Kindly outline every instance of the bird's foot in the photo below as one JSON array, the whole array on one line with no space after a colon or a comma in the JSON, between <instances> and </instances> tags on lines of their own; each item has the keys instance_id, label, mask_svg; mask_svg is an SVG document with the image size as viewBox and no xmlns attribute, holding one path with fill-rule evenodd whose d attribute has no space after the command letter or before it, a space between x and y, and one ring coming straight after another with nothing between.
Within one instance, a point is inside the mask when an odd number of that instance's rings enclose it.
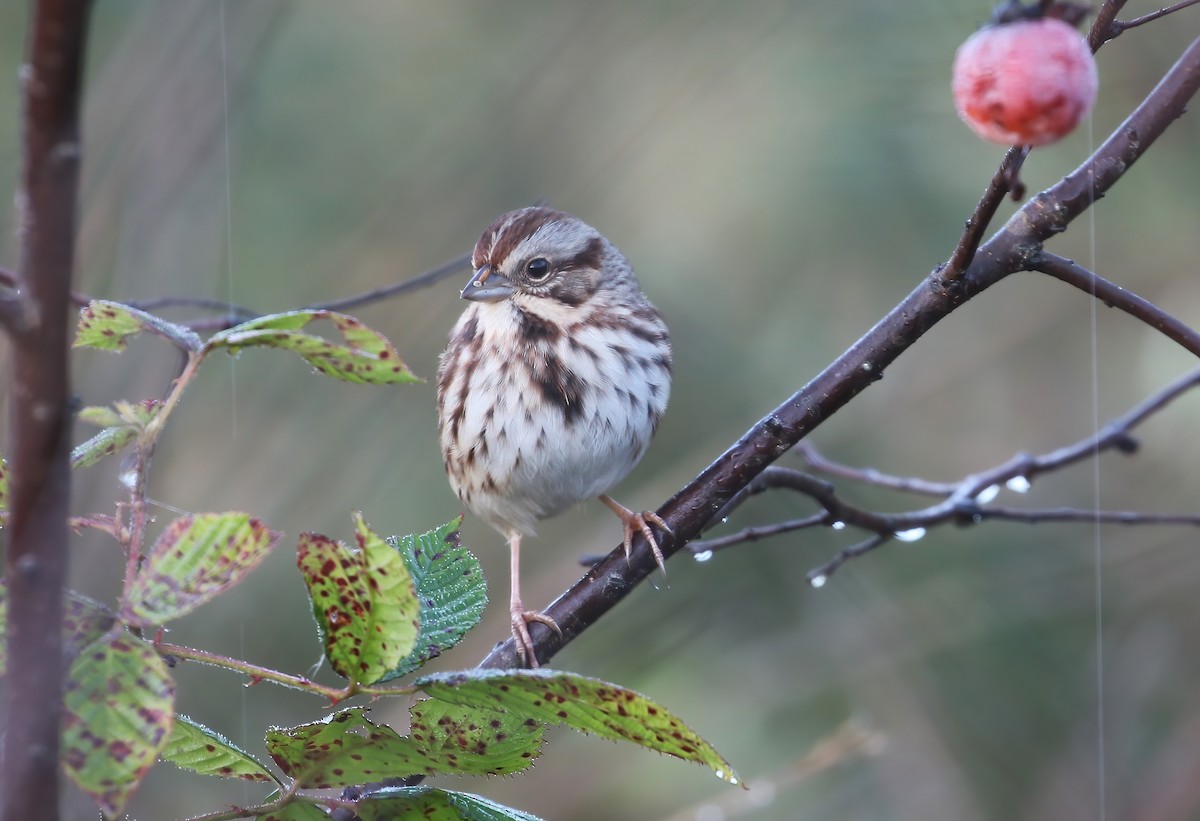
<instances>
[{"instance_id":1,"label":"bird's foot","mask_svg":"<svg viewBox=\"0 0 1200 821\"><path fill-rule=\"evenodd\" d=\"M599 497L622 521L624 530L623 543L627 562L632 552L632 540L635 532L640 532L645 539L661 572L666 576L665 559L650 525L656 526L668 535L673 535L673 531L659 515L652 511L637 513L621 505L606 495Z\"/></svg>"},{"instance_id":2,"label":"bird's foot","mask_svg":"<svg viewBox=\"0 0 1200 821\"><path fill-rule=\"evenodd\" d=\"M543 624L556 633L561 640L563 633L555 621L550 617L541 612L526 610L518 598L512 602L510 612L512 633L518 654L524 666L530 668L535 668L539 667L535 649L528 627L528 623L535 622Z\"/></svg>"}]
</instances>

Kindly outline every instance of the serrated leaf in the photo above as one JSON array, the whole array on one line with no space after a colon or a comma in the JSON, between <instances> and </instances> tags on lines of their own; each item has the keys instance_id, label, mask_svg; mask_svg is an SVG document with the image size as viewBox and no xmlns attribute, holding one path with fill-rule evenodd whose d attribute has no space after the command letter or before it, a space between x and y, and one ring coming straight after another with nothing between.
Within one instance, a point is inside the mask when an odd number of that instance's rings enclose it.
<instances>
[{"instance_id":1,"label":"serrated leaf","mask_svg":"<svg viewBox=\"0 0 1200 821\"><path fill-rule=\"evenodd\" d=\"M236 778L250 781L278 783L274 775L252 756L239 748L219 733L184 715L177 715L170 737L159 757L181 768L201 774L227 778Z\"/></svg>"},{"instance_id":2,"label":"serrated leaf","mask_svg":"<svg viewBox=\"0 0 1200 821\"><path fill-rule=\"evenodd\" d=\"M127 592L121 618L129 623L144 626L157 625L190 612L238 582L260 563L281 535L247 513L229 512L196 514L179 517L164 530L146 555L144 564Z\"/></svg>"},{"instance_id":3,"label":"serrated leaf","mask_svg":"<svg viewBox=\"0 0 1200 821\"><path fill-rule=\"evenodd\" d=\"M350 708L334 714L321 721L290 728L270 728L266 738L266 748L279 767L302 788L322 789L348 786L415 774L459 774L482 775L509 774L525 769L540 752L543 728L539 721L529 724L494 710L477 711L455 705L439 705L429 700L413 707L413 730L411 736L402 736L386 725L377 725L366 719L366 708Z\"/></svg>"},{"instance_id":4,"label":"serrated leaf","mask_svg":"<svg viewBox=\"0 0 1200 821\"><path fill-rule=\"evenodd\" d=\"M501 709L551 724L565 724L577 730L615 740L624 740L660 752L708 766L721 778L735 784L741 782L729 763L708 743L667 710L639 693L604 681L555 670L482 670L426 676L413 684L434 698L471 707Z\"/></svg>"},{"instance_id":5,"label":"serrated leaf","mask_svg":"<svg viewBox=\"0 0 1200 821\"><path fill-rule=\"evenodd\" d=\"M0 456L0 512L6 512L9 507L9 469L5 460Z\"/></svg>"},{"instance_id":6,"label":"serrated leaf","mask_svg":"<svg viewBox=\"0 0 1200 821\"><path fill-rule=\"evenodd\" d=\"M400 552L413 579L420 604L420 631L413 649L399 664L379 680L386 681L405 675L459 643L465 634L478 623L487 604L486 580L476 557L460 545L459 537L462 516L434 530L423 534L389 539L390 543Z\"/></svg>"},{"instance_id":7,"label":"serrated leaf","mask_svg":"<svg viewBox=\"0 0 1200 821\"><path fill-rule=\"evenodd\" d=\"M138 431L132 427L124 426L106 428L72 450L70 459L71 467L77 469L90 466L111 455L118 453L137 437Z\"/></svg>"},{"instance_id":8,"label":"serrated leaf","mask_svg":"<svg viewBox=\"0 0 1200 821\"><path fill-rule=\"evenodd\" d=\"M354 516L358 549L354 549L320 534L306 533L300 536L297 562L308 587L314 615L324 639L326 655L335 671L345 679L364 684L375 683L412 651L419 632L419 605L412 579L402 557L368 527L360 513Z\"/></svg>"},{"instance_id":9,"label":"serrated leaf","mask_svg":"<svg viewBox=\"0 0 1200 821\"><path fill-rule=\"evenodd\" d=\"M104 606L69 590L65 595L62 626L63 640L63 653L68 665L75 659L81 650L108 632L116 623L115 616ZM0 678L6 673L6 644L3 639L6 630L7 590L4 580L0 578Z\"/></svg>"},{"instance_id":10,"label":"serrated leaf","mask_svg":"<svg viewBox=\"0 0 1200 821\"><path fill-rule=\"evenodd\" d=\"M326 310L302 310L260 317L214 335L207 343L209 348L224 347L232 353L248 347L265 346L294 351L320 371L329 376L346 381L369 384L391 384L420 381L408 368L390 342L383 336L352 317ZM300 330L315 320L330 320L347 344L341 345Z\"/></svg>"},{"instance_id":11,"label":"serrated leaf","mask_svg":"<svg viewBox=\"0 0 1200 821\"><path fill-rule=\"evenodd\" d=\"M314 805L306 803L294 802L279 810L257 816L256 821L329 821L330 816Z\"/></svg>"},{"instance_id":12,"label":"serrated leaf","mask_svg":"<svg viewBox=\"0 0 1200 821\"><path fill-rule=\"evenodd\" d=\"M542 821L538 817L494 802L474 794L445 790L426 786L386 788L373 793L356 805L356 814L363 821L394 821L401 818L419 818L423 821Z\"/></svg>"},{"instance_id":13,"label":"serrated leaf","mask_svg":"<svg viewBox=\"0 0 1200 821\"><path fill-rule=\"evenodd\" d=\"M266 733L266 749L285 775L293 779L300 788L334 788L375 781L385 778L432 771L433 765L410 740L401 737L389 727L375 725L366 718L366 708L356 707L333 714L320 721L289 728L272 727Z\"/></svg>"},{"instance_id":14,"label":"serrated leaf","mask_svg":"<svg viewBox=\"0 0 1200 821\"><path fill-rule=\"evenodd\" d=\"M124 351L128 339L146 331L156 333L188 351L199 351L203 344L201 338L191 329L167 321L148 313L122 304L103 300L94 300L81 310L73 347L89 347L103 350Z\"/></svg>"},{"instance_id":15,"label":"serrated leaf","mask_svg":"<svg viewBox=\"0 0 1200 821\"><path fill-rule=\"evenodd\" d=\"M61 759L66 773L110 815L118 815L155 761L170 733L173 719L174 684L162 659L147 642L117 631L88 646L71 665L65 688Z\"/></svg>"}]
</instances>

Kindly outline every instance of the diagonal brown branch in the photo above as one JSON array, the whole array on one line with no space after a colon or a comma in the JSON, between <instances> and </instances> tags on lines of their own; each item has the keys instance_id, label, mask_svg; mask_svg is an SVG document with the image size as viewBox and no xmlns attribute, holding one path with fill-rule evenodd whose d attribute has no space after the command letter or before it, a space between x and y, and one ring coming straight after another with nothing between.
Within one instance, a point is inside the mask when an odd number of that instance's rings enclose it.
<instances>
[{"instance_id":1,"label":"diagonal brown branch","mask_svg":"<svg viewBox=\"0 0 1200 821\"><path fill-rule=\"evenodd\" d=\"M1100 196L1107 192L1134 164L1185 108L1200 86L1200 42L1194 40L1151 93L1086 162L1059 183L1034 197L980 248L961 277L949 282L936 270L886 316L818 376L755 425L697 477L658 510L676 534L661 547L668 556L695 537L725 504L779 457L881 376L883 370L938 322L967 301L1014 272L1028 267L1028 261L1039 253L1043 242L1062 231ZM563 629L561 637L534 624L534 639L539 659L544 662L624 598L632 588L656 567L644 544L627 563L622 550L614 550L544 611ZM481 664L486 667L511 667L519 664L511 639L495 649Z\"/></svg>"}]
</instances>

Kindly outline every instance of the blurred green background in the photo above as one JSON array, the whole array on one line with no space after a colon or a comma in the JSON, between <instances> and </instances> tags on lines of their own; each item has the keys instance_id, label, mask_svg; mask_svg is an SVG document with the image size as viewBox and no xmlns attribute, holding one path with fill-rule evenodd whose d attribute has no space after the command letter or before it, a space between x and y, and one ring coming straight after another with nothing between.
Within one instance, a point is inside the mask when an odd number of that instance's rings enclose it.
<instances>
[{"instance_id":1,"label":"blurred green background","mask_svg":"<svg viewBox=\"0 0 1200 821\"><path fill-rule=\"evenodd\" d=\"M467 250L496 214L543 197L595 225L624 250L671 326L678 364L671 406L648 457L616 493L628 506L655 507L866 330L947 255L1004 150L980 142L954 117L948 86L953 49L989 14L988 2L481 2L401 3L394 0L99 0L90 51L77 288L116 301L175 295L230 299L261 311L283 310L399 281ZM557 730L533 772L509 779L445 781L551 819L1083 819L1108 818L1200 818L1200 554L1194 529L994 524L966 530L946 528L851 563L819 591L804 576L855 534L813 531L739 547L701 564L681 558L556 658L555 665L635 687L672 708L737 765L753 789L735 794L700 767ZM303 674L321 654L290 546L307 529L348 539L355 508L384 533L427 530L461 511L443 476L435 436L433 384L378 389L334 383L285 353L256 351L210 362L174 417L151 476L159 526L176 510L248 509L290 536L242 586L173 627L172 639ZM812 439L830 457L891 472L949 481L1007 458L1071 443L1194 365L1189 356L1147 328L1040 274L1018 274L963 308L927 336ZM1101 204L1050 246L1200 325L1200 120L1184 116ZM1043 478L1013 505L1094 505L1140 511L1196 511L1200 396L1180 401L1141 430L1142 451ZM1035 151L1022 174L1033 192L1064 176L1126 116L1200 29L1200 8L1126 34L1100 52L1101 97L1091 122L1057 146ZM319 718L328 705L298 694L189 664L179 668L179 708L261 755L264 727ZM526 603L543 606L579 576L578 556L614 547L619 528L603 506L588 503L546 524L524 553ZM414 370L428 379L457 313L464 275L355 313L394 340ZM86 404L162 395L177 363L165 343L144 338L121 357L82 351L74 359L76 389ZM161 768L153 770L130 809L131 819L165 819L257 800L259 791ZM17 82L28 4L2 3L0 18L0 191L14 191L19 165ZM887 747L791 785L789 769L848 718L885 735ZM90 595L112 599L122 560L109 541L85 535L75 543L74 582ZM483 560L496 602L506 598L506 553L499 535L469 519L463 537ZM79 474L74 509L107 512L120 494L113 463ZM470 667L507 631L504 607L493 604L481 629L436 667ZM784 494L749 503L724 530L797 516L811 508ZM0 264L16 265L15 218L0 211ZM844 487L847 496L891 511L922 502ZM374 716L404 726L406 704L376 703ZM67 818L95 818L91 803L71 789ZM1102 555L1103 602L1097 607L1096 546ZM1100 789L1100 716L1107 781ZM1159 7L1132 1L1130 17Z\"/></svg>"}]
</instances>

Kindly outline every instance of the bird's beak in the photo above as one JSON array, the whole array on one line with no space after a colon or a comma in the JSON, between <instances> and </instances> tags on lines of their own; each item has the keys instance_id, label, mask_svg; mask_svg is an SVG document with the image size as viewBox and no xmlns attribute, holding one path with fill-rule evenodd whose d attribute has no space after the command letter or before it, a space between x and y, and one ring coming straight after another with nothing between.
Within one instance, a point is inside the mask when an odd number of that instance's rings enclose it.
<instances>
[{"instance_id":1,"label":"bird's beak","mask_svg":"<svg viewBox=\"0 0 1200 821\"><path fill-rule=\"evenodd\" d=\"M515 291L512 283L490 265L484 265L474 272L470 280L461 292L461 298L477 302L496 302L508 297Z\"/></svg>"}]
</instances>

